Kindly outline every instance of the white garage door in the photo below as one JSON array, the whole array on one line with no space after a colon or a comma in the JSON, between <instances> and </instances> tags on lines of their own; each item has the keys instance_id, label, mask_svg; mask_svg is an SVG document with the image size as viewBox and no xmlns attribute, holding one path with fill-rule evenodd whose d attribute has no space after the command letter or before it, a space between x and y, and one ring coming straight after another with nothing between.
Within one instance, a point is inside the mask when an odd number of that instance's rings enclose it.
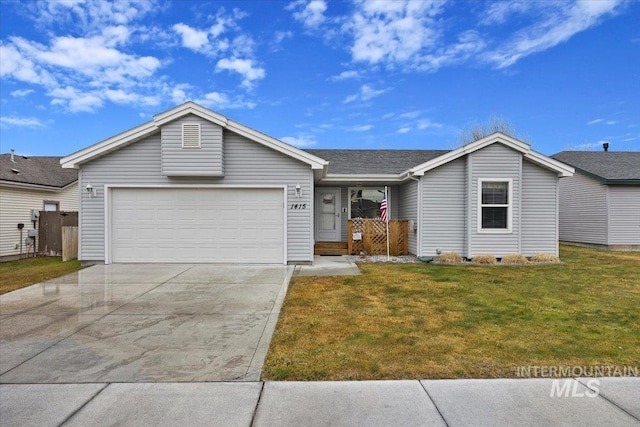
<instances>
[{"instance_id":1,"label":"white garage door","mask_svg":"<svg viewBox=\"0 0 640 427\"><path fill-rule=\"evenodd\" d=\"M219 263L284 263L284 191L280 189L262 189L146 188L142 189L114 188L111 194L111 262Z\"/></svg>"}]
</instances>

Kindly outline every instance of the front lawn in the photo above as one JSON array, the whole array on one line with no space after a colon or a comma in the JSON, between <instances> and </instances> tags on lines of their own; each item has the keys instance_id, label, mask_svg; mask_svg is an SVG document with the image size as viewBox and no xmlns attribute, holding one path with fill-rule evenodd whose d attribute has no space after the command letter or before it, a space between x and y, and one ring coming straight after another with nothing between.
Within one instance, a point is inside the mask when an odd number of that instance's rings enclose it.
<instances>
[{"instance_id":1,"label":"front lawn","mask_svg":"<svg viewBox=\"0 0 640 427\"><path fill-rule=\"evenodd\" d=\"M458 266L419 264L359 264L363 276L347 277L297 277L292 280L263 371L265 380L317 380L516 377L516 368L524 366L640 366L640 253L612 252L562 245L560 255L565 264L514 267L500 266Z\"/></svg>"},{"instance_id":2,"label":"front lawn","mask_svg":"<svg viewBox=\"0 0 640 427\"><path fill-rule=\"evenodd\" d=\"M79 260L74 260L63 262L61 257L38 257L0 263L0 294L12 291L26 286L44 281L76 271L82 268Z\"/></svg>"}]
</instances>

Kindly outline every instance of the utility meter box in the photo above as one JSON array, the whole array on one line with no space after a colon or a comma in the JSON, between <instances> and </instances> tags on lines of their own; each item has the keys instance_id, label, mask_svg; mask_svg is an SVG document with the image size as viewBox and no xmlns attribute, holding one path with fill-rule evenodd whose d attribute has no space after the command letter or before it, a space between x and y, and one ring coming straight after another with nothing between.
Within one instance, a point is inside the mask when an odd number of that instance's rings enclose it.
<instances>
[{"instance_id":1,"label":"utility meter box","mask_svg":"<svg viewBox=\"0 0 640 427\"><path fill-rule=\"evenodd\" d=\"M37 221L40 215L39 211L36 209L32 209L31 212L31 221Z\"/></svg>"},{"instance_id":2,"label":"utility meter box","mask_svg":"<svg viewBox=\"0 0 640 427\"><path fill-rule=\"evenodd\" d=\"M35 238L36 236L36 229L32 228L30 228L29 230L28 228L27 236L31 238Z\"/></svg>"}]
</instances>

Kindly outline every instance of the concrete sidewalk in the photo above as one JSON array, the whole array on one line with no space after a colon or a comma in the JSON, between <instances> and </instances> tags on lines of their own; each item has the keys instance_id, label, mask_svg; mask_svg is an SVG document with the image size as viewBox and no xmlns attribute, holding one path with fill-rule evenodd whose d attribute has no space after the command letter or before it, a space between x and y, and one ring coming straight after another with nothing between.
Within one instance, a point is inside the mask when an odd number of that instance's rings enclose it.
<instances>
[{"instance_id":1,"label":"concrete sidewalk","mask_svg":"<svg viewBox=\"0 0 640 427\"><path fill-rule=\"evenodd\" d=\"M542 426L556 425L579 426L640 426L640 378L558 379L542 379L361 381L337 382L153 383L25 384L0 384L0 423L4 426L87 426L117 425L138 426L210 425L233 426Z\"/></svg>"},{"instance_id":2,"label":"concrete sidewalk","mask_svg":"<svg viewBox=\"0 0 640 427\"><path fill-rule=\"evenodd\" d=\"M312 265L297 265L292 276L344 276L361 275L360 271L356 264L351 261L347 256L323 256L315 255L314 260Z\"/></svg>"}]
</instances>

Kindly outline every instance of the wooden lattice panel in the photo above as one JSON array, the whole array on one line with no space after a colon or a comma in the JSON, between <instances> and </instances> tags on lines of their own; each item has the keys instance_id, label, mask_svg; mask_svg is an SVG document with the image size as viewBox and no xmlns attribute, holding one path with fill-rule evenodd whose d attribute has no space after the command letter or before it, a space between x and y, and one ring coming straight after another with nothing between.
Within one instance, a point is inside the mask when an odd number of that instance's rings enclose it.
<instances>
[{"instance_id":1,"label":"wooden lattice panel","mask_svg":"<svg viewBox=\"0 0 640 427\"><path fill-rule=\"evenodd\" d=\"M382 255L387 255L386 224L379 219L366 219L358 218L349 220L349 254ZM390 255L404 255L408 253L408 220L389 220L389 251ZM353 239L359 235L361 239Z\"/></svg>"}]
</instances>

